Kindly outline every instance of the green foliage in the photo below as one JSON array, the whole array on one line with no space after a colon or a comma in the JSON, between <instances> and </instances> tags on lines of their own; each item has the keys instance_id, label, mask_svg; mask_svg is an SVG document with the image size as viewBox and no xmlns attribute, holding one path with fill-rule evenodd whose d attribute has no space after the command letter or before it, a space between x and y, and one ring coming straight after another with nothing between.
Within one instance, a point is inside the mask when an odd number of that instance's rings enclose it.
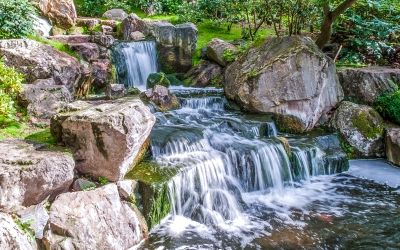
<instances>
[{"instance_id":1,"label":"green foliage","mask_svg":"<svg viewBox=\"0 0 400 250\"><path fill-rule=\"evenodd\" d=\"M394 52L393 43L400 42L400 25L398 20L400 20L400 4L396 3L392 0L383 1L377 0L359 0L354 7L349 9L339 20L334 27L334 37L336 41L345 45L345 47L342 51L340 61L343 63L359 63L380 64L384 65L388 64L388 57Z\"/></svg>"},{"instance_id":2,"label":"green foliage","mask_svg":"<svg viewBox=\"0 0 400 250\"><path fill-rule=\"evenodd\" d=\"M118 8L122 9L128 12L132 12L132 7L133 5L131 0L77 0L75 2L78 14L82 16L95 17L99 17L103 15L106 11L111 9Z\"/></svg>"},{"instance_id":3,"label":"green foliage","mask_svg":"<svg viewBox=\"0 0 400 250\"><path fill-rule=\"evenodd\" d=\"M29 240L34 241L35 237L35 233L33 229L32 228L33 220L28 220L24 222L19 218L14 219L14 220L16 224L24 234L28 236Z\"/></svg>"},{"instance_id":4,"label":"green foliage","mask_svg":"<svg viewBox=\"0 0 400 250\"><path fill-rule=\"evenodd\" d=\"M147 83L146 85L147 89L152 88L156 85L161 85L167 87L171 86L170 85L170 82L165 73L161 72L157 73L153 73L148 76Z\"/></svg>"},{"instance_id":5,"label":"green foliage","mask_svg":"<svg viewBox=\"0 0 400 250\"><path fill-rule=\"evenodd\" d=\"M37 132L35 132L25 137L25 139L34 142L49 145L56 145L56 141L54 137L52 135L49 128L48 128Z\"/></svg>"},{"instance_id":6,"label":"green foliage","mask_svg":"<svg viewBox=\"0 0 400 250\"><path fill-rule=\"evenodd\" d=\"M84 191L88 191L96 189L96 184L95 184L91 182L86 182L82 184L82 190Z\"/></svg>"},{"instance_id":7,"label":"green foliage","mask_svg":"<svg viewBox=\"0 0 400 250\"><path fill-rule=\"evenodd\" d=\"M382 95L378 97L375 103L376 110L386 119L387 119L400 125L400 90L397 91L393 93L387 93Z\"/></svg>"},{"instance_id":8,"label":"green foliage","mask_svg":"<svg viewBox=\"0 0 400 250\"><path fill-rule=\"evenodd\" d=\"M106 177L102 177L102 176L98 178L98 183L99 181L100 185L104 185L103 186L108 184L109 182L109 181Z\"/></svg>"},{"instance_id":9,"label":"green foliage","mask_svg":"<svg viewBox=\"0 0 400 250\"><path fill-rule=\"evenodd\" d=\"M223 57L225 61L229 63L235 61L237 57L238 53L235 51L228 49L223 52Z\"/></svg>"},{"instance_id":10,"label":"green foliage","mask_svg":"<svg viewBox=\"0 0 400 250\"><path fill-rule=\"evenodd\" d=\"M340 144L340 145L343 150L346 154L349 159L353 159L357 157L357 153L356 149L347 142L345 138L341 135L339 136Z\"/></svg>"},{"instance_id":11,"label":"green foliage","mask_svg":"<svg viewBox=\"0 0 400 250\"><path fill-rule=\"evenodd\" d=\"M12 68L6 66L2 60L0 60L0 127L3 127L15 121L16 120L17 108L16 100L18 95L22 88L22 84L24 81L24 76L16 71Z\"/></svg>"},{"instance_id":12,"label":"green foliage","mask_svg":"<svg viewBox=\"0 0 400 250\"><path fill-rule=\"evenodd\" d=\"M159 189L155 192L155 195L150 211L147 222L150 229L159 223L163 218L169 214L171 205L170 204L168 197L168 188L167 184L162 184L161 187L155 187L155 189Z\"/></svg>"},{"instance_id":13,"label":"green foliage","mask_svg":"<svg viewBox=\"0 0 400 250\"><path fill-rule=\"evenodd\" d=\"M32 4L29 0L0 0L0 39L18 38L27 36L33 32L34 15L36 11Z\"/></svg>"},{"instance_id":14,"label":"green foliage","mask_svg":"<svg viewBox=\"0 0 400 250\"><path fill-rule=\"evenodd\" d=\"M61 42L45 38L40 36L34 35L29 35L28 38L44 44L49 45L58 51L66 53L78 59L79 60L81 60L81 57L74 51L68 46L70 45Z\"/></svg>"},{"instance_id":15,"label":"green foliage","mask_svg":"<svg viewBox=\"0 0 400 250\"><path fill-rule=\"evenodd\" d=\"M369 114L365 112L361 112L358 116L354 116L351 120L354 127L357 128L360 133L364 136L369 139L374 139L381 135L383 132L383 126L379 125L375 125L371 119L371 116L379 115L374 112L374 114Z\"/></svg>"}]
</instances>

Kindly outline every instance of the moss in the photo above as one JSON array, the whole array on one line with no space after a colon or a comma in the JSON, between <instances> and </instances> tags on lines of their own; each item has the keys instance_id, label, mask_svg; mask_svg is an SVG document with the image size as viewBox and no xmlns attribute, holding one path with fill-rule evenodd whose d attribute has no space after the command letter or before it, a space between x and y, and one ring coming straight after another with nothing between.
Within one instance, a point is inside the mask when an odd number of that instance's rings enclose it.
<instances>
[{"instance_id":1,"label":"moss","mask_svg":"<svg viewBox=\"0 0 400 250\"><path fill-rule=\"evenodd\" d=\"M43 44L44 44L48 45L61 52L67 53L68 54L80 60L82 59L76 52L71 49L68 45L58 41L47 39L46 38L35 35L33 35L28 37L29 39L34 40Z\"/></svg>"},{"instance_id":2,"label":"moss","mask_svg":"<svg viewBox=\"0 0 400 250\"><path fill-rule=\"evenodd\" d=\"M56 145L56 141L54 137L52 135L49 128L42 130L31 134L25 137L25 139L34 142L44 144L52 145Z\"/></svg>"},{"instance_id":3,"label":"moss","mask_svg":"<svg viewBox=\"0 0 400 250\"><path fill-rule=\"evenodd\" d=\"M165 184L158 188L158 189L155 193L148 217L147 216L146 220L150 229L156 225L165 217L170 213L171 206L170 203L168 196L169 192L168 191L168 186L169 185Z\"/></svg>"},{"instance_id":4,"label":"moss","mask_svg":"<svg viewBox=\"0 0 400 250\"><path fill-rule=\"evenodd\" d=\"M144 182L148 184L158 183L162 183L167 181L171 179L177 172L177 170L175 169L164 167L159 166L159 164L153 161L147 159L142 161L133 168L133 170L129 172L126 176L126 178L130 179L139 180Z\"/></svg>"},{"instance_id":5,"label":"moss","mask_svg":"<svg viewBox=\"0 0 400 250\"><path fill-rule=\"evenodd\" d=\"M274 119L276 123L276 124L281 132L296 133L303 133L306 129L302 123L299 119L293 116L283 115L276 114L275 116L274 114Z\"/></svg>"},{"instance_id":6,"label":"moss","mask_svg":"<svg viewBox=\"0 0 400 250\"><path fill-rule=\"evenodd\" d=\"M351 120L351 121L353 125L362 135L368 139L374 139L382 135L384 129L382 124L379 124L375 125L374 117L379 117L379 113L378 115L375 111L370 111L369 113L365 111L361 111L358 115L359 116L353 116Z\"/></svg>"},{"instance_id":7,"label":"moss","mask_svg":"<svg viewBox=\"0 0 400 250\"><path fill-rule=\"evenodd\" d=\"M352 145L350 145L348 141L341 135L339 135L340 146L346 154L349 160L350 159L354 159L358 158L359 153L358 152Z\"/></svg>"}]
</instances>

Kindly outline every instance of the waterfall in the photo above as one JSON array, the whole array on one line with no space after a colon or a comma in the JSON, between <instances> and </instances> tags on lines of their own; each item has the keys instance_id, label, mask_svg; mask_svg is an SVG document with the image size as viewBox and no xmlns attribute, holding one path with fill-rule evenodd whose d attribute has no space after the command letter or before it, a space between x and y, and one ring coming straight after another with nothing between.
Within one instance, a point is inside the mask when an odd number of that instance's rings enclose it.
<instances>
[{"instance_id":1,"label":"waterfall","mask_svg":"<svg viewBox=\"0 0 400 250\"><path fill-rule=\"evenodd\" d=\"M34 20L33 29L41 36L47 37L50 36L50 32L52 28L52 27L48 20L36 15L32 15Z\"/></svg>"},{"instance_id":2,"label":"waterfall","mask_svg":"<svg viewBox=\"0 0 400 250\"><path fill-rule=\"evenodd\" d=\"M118 80L120 84L123 84L127 87L133 87L137 88L141 90L146 90L146 82L149 75L158 71L157 61L157 57L156 44L154 41L138 41L140 42L121 43L117 45L113 48L113 59L116 66Z\"/></svg>"},{"instance_id":3,"label":"waterfall","mask_svg":"<svg viewBox=\"0 0 400 250\"><path fill-rule=\"evenodd\" d=\"M237 220L243 220L247 205L243 196L248 193L275 194L283 193L286 188L294 188L297 182L310 181L313 176L338 172L345 170L343 161L347 160L342 156L329 155L313 141L309 142L294 143L289 149L279 140L275 138L278 134L275 123L262 117L253 119L236 112L226 110L226 99L216 92L210 95L209 89L202 90L194 89L196 95L191 97L187 90L176 88L173 92L180 97L181 109L176 110L165 113L157 113L157 124L153 130L151 148L153 157L162 167L175 168L179 169L178 174L168 182L169 195L171 206L171 215L176 216L182 216L206 225L225 225Z\"/></svg>"}]
</instances>

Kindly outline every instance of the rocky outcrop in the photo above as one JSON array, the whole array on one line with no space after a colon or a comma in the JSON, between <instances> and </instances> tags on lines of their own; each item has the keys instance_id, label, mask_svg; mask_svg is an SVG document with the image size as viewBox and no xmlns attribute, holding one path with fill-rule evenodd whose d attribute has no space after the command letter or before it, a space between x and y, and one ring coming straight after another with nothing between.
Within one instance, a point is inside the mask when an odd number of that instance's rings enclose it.
<instances>
[{"instance_id":1,"label":"rocky outcrop","mask_svg":"<svg viewBox=\"0 0 400 250\"><path fill-rule=\"evenodd\" d=\"M21 250L29 250L36 249L36 244L30 241L27 235L22 232L17 225L9 215L0 212L0 249L5 250L12 250L16 249Z\"/></svg>"},{"instance_id":2,"label":"rocky outcrop","mask_svg":"<svg viewBox=\"0 0 400 250\"><path fill-rule=\"evenodd\" d=\"M144 101L153 103L158 110L163 112L178 108L179 108L180 104L176 96L169 91L169 89L164 86L160 85L156 85L152 88L148 89L144 92L142 92L141 97Z\"/></svg>"},{"instance_id":3,"label":"rocky outcrop","mask_svg":"<svg viewBox=\"0 0 400 250\"><path fill-rule=\"evenodd\" d=\"M124 40L137 40L143 38L136 33L138 32L142 33L145 37L156 39L161 70L167 73L185 73L192 67L192 58L196 49L197 37L197 29L195 25L191 23L180 24L175 26L168 22L152 21L147 21L140 19L136 14L130 14L122 23L123 36Z\"/></svg>"},{"instance_id":4,"label":"rocky outcrop","mask_svg":"<svg viewBox=\"0 0 400 250\"><path fill-rule=\"evenodd\" d=\"M373 104L375 102L376 98L385 93L394 92L399 89L400 83L400 69L397 69L385 67L367 67L365 68L351 68L345 69L338 71L338 76L344 92L346 99L361 103L369 104Z\"/></svg>"},{"instance_id":5,"label":"rocky outcrop","mask_svg":"<svg viewBox=\"0 0 400 250\"><path fill-rule=\"evenodd\" d=\"M217 64L207 61L202 60L199 64L195 66L188 72L185 75L186 82L195 87L205 87L211 85L221 85L223 81L223 70L221 66Z\"/></svg>"},{"instance_id":6,"label":"rocky outcrop","mask_svg":"<svg viewBox=\"0 0 400 250\"><path fill-rule=\"evenodd\" d=\"M93 103L88 107L78 111L67 113L62 113L52 118L51 123L51 129L56 138L61 140L72 149L75 159L77 163L76 167L81 173L88 174L95 177L104 177L112 181L121 180L127 172L134 167L135 163L139 160L147 145L147 139L156 120L149 110L139 99L132 98L114 100L101 103Z\"/></svg>"},{"instance_id":7,"label":"rocky outcrop","mask_svg":"<svg viewBox=\"0 0 400 250\"><path fill-rule=\"evenodd\" d=\"M335 112L330 122L331 127L339 131L342 136L357 152L359 156L368 157L380 157L384 155L383 144L383 139L384 127L383 120L375 110L368 106L364 105L360 105L346 101L343 101Z\"/></svg>"},{"instance_id":8,"label":"rocky outcrop","mask_svg":"<svg viewBox=\"0 0 400 250\"><path fill-rule=\"evenodd\" d=\"M135 246L143 239L147 236L147 228L145 224L141 223L140 215L132 205L121 201L116 184L110 184L103 187L89 191L83 191L63 194L57 197L50 209L49 229L45 234L45 244L47 249L129 249Z\"/></svg>"},{"instance_id":9,"label":"rocky outcrop","mask_svg":"<svg viewBox=\"0 0 400 250\"><path fill-rule=\"evenodd\" d=\"M68 29L76 24L77 15L75 7L73 0L35 0L38 2L38 6L43 15L49 18L53 24L57 25L61 28Z\"/></svg>"},{"instance_id":10,"label":"rocky outcrop","mask_svg":"<svg viewBox=\"0 0 400 250\"><path fill-rule=\"evenodd\" d=\"M69 91L65 86L55 84L53 79L47 79L45 80L38 80L31 84L27 84L23 85L23 89L20 95L21 102L27 109L29 115L36 118L43 119L49 119L63 109L68 103L73 101L73 97Z\"/></svg>"},{"instance_id":11,"label":"rocky outcrop","mask_svg":"<svg viewBox=\"0 0 400 250\"><path fill-rule=\"evenodd\" d=\"M45 151L41 151L33 145L20 140L4 140L0 142L0 210L7 211L12 211L21 206L29 206L37 204L49 197L53 198L58 194L67 190L72 183L73 179L73 173L75 164L73 158L68 153Z\"/></svg>"},{"instance_id":12,"label":"rocky outcrop","mask_svg":"<svg viewBox=\"0 0 400 250\"><path fill-rule=\"evenodd\" d=\"M206 55L208 59L222 66L223 67L227 66L232 60L233 62L233 58L228 58L230 57L234 57L235 55L238 51L236 47L236 46L217 38L213 38L207 45L206 50Z\"/></svg>"},{"instance_id":13,"label":"rocky outcrop","mask_svg":"<svg viewBox=\"0 0 400 250\"><path fill-rule=\"evenodd\" d=\"M335 65L332 60L322 53L310 38L295 36L268 39L263 45L251 49L243 56L226 68L225 75L225 82L224 87L226 96L230 99L235 101L244 109L252 112L269 113L275 114L279 121L280 129L292 132L303 132L312 129L323 115L336 106L343 97L343 93L336 74Z\"/></svg>"},{"instance_id":14,"label":"rocky outcrop","mask_svg":"<svg viewBox=\"0 0 400 250\"><path fill-rule=\"evenodd\" d=\"M0 57L3 57L6 64L14 67L19 71L25 74L27 83L31 83L38 79L47 79L52 78L56 85L64 85L72 93L75 85L80 77L80 64L76 58L72 57L65 53L57 51L51 47L32 40L22 39L13 39L9 40L0 40Z\"/></svg>"},{"instance_id":15,"label":"rocky outcrop","mask_svg":"<svg viewBox=\"0 0 400 250\"><path fill-rule=\"evenodd\" d=\"M121 21L128 17L128 14L122 9L110 9L103 14L103 18L111 19L113 20L117 20Z\"/></svg>"},{"instance_id":16,"label":"rocky outcrop","mask_svg":"<svg viewBox=\"0 0 400 250\"><path fill-rule=\"evenodd\" d=\"M386 141L385 139L386 146L386 155L388 160L393 163L399 166L400 166L400 128L388 128L386 132Z\"/></svg>"}]
</instances>

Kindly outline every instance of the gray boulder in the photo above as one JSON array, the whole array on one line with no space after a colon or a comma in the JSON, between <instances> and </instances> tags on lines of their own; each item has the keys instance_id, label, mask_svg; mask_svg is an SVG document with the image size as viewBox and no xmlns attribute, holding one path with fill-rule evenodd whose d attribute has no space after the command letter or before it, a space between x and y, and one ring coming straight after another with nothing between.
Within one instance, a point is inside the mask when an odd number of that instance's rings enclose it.
<instances>
[{"instance_id":1,"label":"gray boulder","mask_svg":"<svg viewBox=\"0 0 400 250\"><path fill-rule=\"evenodd\" d=\"M135 31L131 33L129 38L131 39L129 40L136 41L141 41L146 39L145 35L141 32L139 31Z\"/></svg>"},{"instance_id":2,"label":"gray boulder","mask_svg":"<svg viewBox=\"0 0 400 250\"><path fill-rule=\"evenodd\" d=\"M73 0L35 0L38 2L38 6L43 15L49 18L53 23L61 28L67 29L75 25L77 19L77 15L75 7Z\"/></svg>"},{"instance_id":3,"label":"gray boulder","mask_svg":"<svg viewBox=\"0 0 400 250\"><path fill-rule=\"evenodd\" d=\"M29 240L28 236L21 231L17 224L13 221L12 217L4 213L0 213L0 249L5 250L31 250L36 249L36 245L33 241Z\"/></svg>"},{"instance_id":4,"label":"gray boulder","mask_svg":"<svg viewBox=\"0 0 400 250\"><path fill-rule=\"evenodd\" d=\"M368 106L364 105L360 105L346 101L343 101L333 115L330 122L331 127L339 131L342 136L356 151L355 153L363 157L381 157L384 155L383 148L384 144L383 141L384 127L383 120L379 114L375 110Z\"/></svg>"},{"instance_id":5,"label":"gray boulder","mask_svg":"<svg viewBox=\"0 0 400 250\"><path fill-rule=\"evenodd\" d=\"M99 45L107 48L111 48L115 42L115 38L111 35L109 35L101 33L96 33L90 37L90 41Z\"/></svg>"},{"instance_id":6,"label":"gray boulder","mask_svg":"<svg viewBox=\"0 0 400 250\"><path fill-rule=\"evenodd\" d=\"M106 249L129 249L136 246L142 240L147 236L147 228L145 224L141 223L140 214L129 204L120 200L116 184L110 184L94 190L69 193L59 195L50 208L49 230L45 234L44 242L47 249L85 249L89 250Z\"/></svg>"},{"instance_id":7,"label":"gray boulder","mask_svg":"<svg viewBox=\"0 0 400 250\"><path fill-rule=\"evenodd\" d=\"M176 96L170 92L168 88L164 86L160 85L156 85L152 88L148 89L144 92L142 92L140 96L144 101L153 103L158 110L163 112L178 108L179 108L180 104Z\"/></svg>"},{"instance_id":8,"label":"gray boulder","mask_svg":"<svg viewBox=\"0 0 400 250\"><path fill-rule=\"evenodd\" d=\"M105 12L102 17L108 19L121 21L128 17L128 14L122 9L112 9Z\"/></svg>"},{"instance_id":9,"label":"gray boulder","mask_svg":"<svg viewBox=\"0 0 400 250\"><path fill-rule=\"evenodd\" d=\"M28 113L31 117L42 119L49 119L60 111L65 107L67 103L72 102L73 98L70 92L65 86L61 85L55 85L54 79L47 79L45 80L38 80L31 84L24 84L23 89L20 95L20 99L21 101L27 109Z\"/></svg>"},{"instance_id":10,"label":"gray boulder","mask_svg":"<svg viewBox=\"0 0 400 250\"><path fill-rule=\"evenodd\" d=\"M14 211L20 206L29 206L38 204L50 196L50 198L54 198L58 194L67 190L72 183L73 179L75 163L72 156L67 153L46 151L41 151L35 148L35 146L21 140L4 140L0 142L0 210L7 211Z\"/></svg>"},{"instance_id":11,"label":"gray boulder","mask_svg":"<svg viewBox=\"0 0 400 250\"><path fill-rule=\"evenodd\" d=\"M227 66L231 61L231 58L227 58L228 56L226 55L234 56L237 54L238 50L235 46L223 40L217 38L213 38L207 45L206 50L206 55L208 59L215 62L223 67Z\"/></svg>"},{"instance_id":12,"label":"gray boulder","mask_svg":"<svg viewBox=\"0 0 400 250\"><path fill-rule=\"evenodd\" d=\"M93 103L88 107L76 112L62 113L53 117L51 121L51 130L55 137L71 148L77 163L76 167L81 173L88 174L95 177L104 177L112 181L116 181L121 180L128 171L133 168L147 148L147 140L155 121L155 117L143 103L139 99L133 98L126 98L113 101L105 101L98 103Z\"/></svg>"},{"instance_id":13,"label":"gray boulder","mask_svg":"<svg viewBox=\"0 0 400 250\"><path fill-rule=\"evenodd\" d=\"M353 101L361 103L369 104L373 104L375 102L376 98L385 93L390 92L394 92L399 89L400 83L400 69L396 69L387 67L367 67L365 68L353 68L345 69L338 71L338 76L344 92L346 98Z\"/></svg>"},{"instance_id":14,"label":"gray boulder","mask_svg":"<svg viewBox=\"0 0 400 250\"><path fill-rule=\"evenodd\" d=\"M320 118L336 106L343 97L343 93L337 77L335 65L332 60L322 53L310 38L297 36L268 39L263 45L250 49L247 53L227 67L225 73L225 82L224 87L227 98L237 102L246 111L275 114L281 129L291 132L302 132L311 130L316 125Z\"/></svg>"},{"instance_id":15,"label":"gray boulder","mask_svg":"<svg viewBox=\"0 0 400 250\"><path fill-rule=\"evenodd\" d=\"M222 84L223 78L223 70L221 66L217 64L207 61L201 61L198 65L194 66L190 71L185 74L185 81L189 83L191 86L198 87L205 87L211 85L218 85Z\"/></svg>"},{"instance_id":16,"label":"gray boulder","mask_svg":"<svg viewBox=\"0 0 400 250\"><path fill-rule=\"evenodd\" d=\"M386 132L385 142L386 146L386 155L388 160L394 164L400 166L400 128L388 128Z\"/></svg>"},{"instance_id":17,"label":"gray boulder","mask_svg":"<svg viewBox=\"0 0 400 250\"><path fill-rule=\"evenodd\" d=\"M51 47L32 40L22 39L13 39L9 40L0 40L0 57L3 57L6 64L15 68L26 75L26 80L28 83L33 82L38 79L44 79L53 78L56 85L64 85L72 92L76 83L80 77L80 64L76 58L72 57L65 53L57 51Z\"/></svg>"}]
</instances>

